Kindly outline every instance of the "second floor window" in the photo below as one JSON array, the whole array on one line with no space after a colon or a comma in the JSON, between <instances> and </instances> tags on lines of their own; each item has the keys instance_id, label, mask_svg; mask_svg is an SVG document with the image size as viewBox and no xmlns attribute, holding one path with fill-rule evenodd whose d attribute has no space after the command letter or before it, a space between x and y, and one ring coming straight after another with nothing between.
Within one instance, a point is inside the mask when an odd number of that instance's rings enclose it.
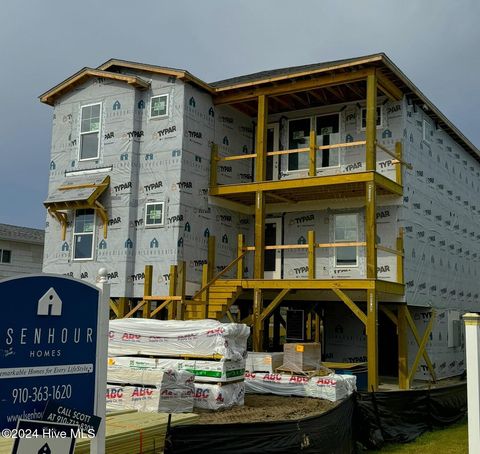
<instances>
[{"instance_id":1,"label":"second floor window","mask_svg":"<svg viewBox=\"0 0 480 454\"><path fill-rule=\"evenodd\" d=\"M93 259L94 230L95 224L95 213L93 209L80 209L75 211L74 234L73 232L74 242L73 260L89 260Z\"/></svg>"},{"instance_id":2,"label":"second floor window","mask_svg":"<svg viewBox=\"0 0 480 454\"><path fill-rule=\"evenodd\" d=\"M145 211L145 223L146 227L153 227L162 226L164 223L164 202L158 202L156 203L147 203Z\"/></svg>"},{"instance_id":3,"label":"second floor window","mask_svg":"<svg viewBox=\"0 0 480 454\"><path fill-rule=\"evenodd\" d=\"M97 159L99 155L100 119L101 109L101 103L89 105L81 107L80 147L79 160Z\"/></svg>"},{"instance_id":4,"label":"second floor window","mask_svg":"<svg viewBox=\"0 0 480 454\"><path fill-rule=\"evenodd\" d=\"M169 97L167 93L166 95L155 96L151 98L151 103L150 118L159 118L168 116L168 101Z\"/></svg>"},{"instance_id":5,"label":"second floor window","mask_svg":"<svg viewBox=\"0 0 480 454\"><path fill-rule=\"evenodd\" d=\"M362 107L361 112L361 129L364 130L366 129L367 115L367 109ZM378 106L376 110L377 115L376 116L376 124L377 128L382 126L382 107Z\"/></svg>"}]
</instances>

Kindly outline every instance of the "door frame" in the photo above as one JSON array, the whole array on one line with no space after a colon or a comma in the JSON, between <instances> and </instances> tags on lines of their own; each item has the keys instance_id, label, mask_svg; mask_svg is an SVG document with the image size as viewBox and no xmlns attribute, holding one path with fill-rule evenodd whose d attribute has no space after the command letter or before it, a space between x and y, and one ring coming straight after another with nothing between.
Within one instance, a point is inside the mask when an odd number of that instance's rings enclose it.
<instances>
[{"instance_id":1,"label":"door frame","mask_svg":"<svg viewBox=\"0 0 480 454\"><path fill-rule=\"evenodd\" d=\"M264 271L264 279L281 279L282 275L282 250L278 248L275 252L275 271ZM283 228L283 217L274 217L265 219L265 224L276 224L276 239L275 244L280 245L282 244Z\"/></svg>"}]
</instances>

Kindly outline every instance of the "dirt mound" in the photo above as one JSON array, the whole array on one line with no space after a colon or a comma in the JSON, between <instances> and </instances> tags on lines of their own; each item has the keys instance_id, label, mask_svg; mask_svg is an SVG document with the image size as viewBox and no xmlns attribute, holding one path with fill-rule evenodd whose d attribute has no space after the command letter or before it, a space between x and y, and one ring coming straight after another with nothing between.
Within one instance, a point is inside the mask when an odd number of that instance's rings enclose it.
<instances>
[{"instance_id":1,"label":"dirt mound","mask_svg":"<svg viewBox=\"0 0 480 454\"><path fill-rule=\"evenodd\" d=\"M260 422L278 421L287 420L294 420L311 416L316 416L333 408L338 404L326 400L311 398L277 396L248 394L245 398L245 405L233 408L228 410L215 412L209 411L195 411L200 414L199 424L218 424Z\"/></svg>"}]
</instances>

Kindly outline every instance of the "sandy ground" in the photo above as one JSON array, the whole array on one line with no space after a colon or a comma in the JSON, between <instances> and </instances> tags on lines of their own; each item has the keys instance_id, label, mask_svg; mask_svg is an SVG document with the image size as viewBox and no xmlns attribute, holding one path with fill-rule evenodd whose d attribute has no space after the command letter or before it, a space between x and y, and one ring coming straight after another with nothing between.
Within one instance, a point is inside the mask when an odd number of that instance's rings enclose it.
<instances>
[{"instance_id":1,"label":"sandy ground","mask_svg":"<svg viewBox=\"0 0 480 454\"><path fill-rule=\"evenodd\" d=\"M233 408L228 410L215 412L205 411L196 411L200 416L199 424L218 424L276 421L298 419L321 414L336 406L336 403L321 399L294 397L288 397L264 395L247 394L245 398L245 405Z\"/></svg>"}]
</instances>

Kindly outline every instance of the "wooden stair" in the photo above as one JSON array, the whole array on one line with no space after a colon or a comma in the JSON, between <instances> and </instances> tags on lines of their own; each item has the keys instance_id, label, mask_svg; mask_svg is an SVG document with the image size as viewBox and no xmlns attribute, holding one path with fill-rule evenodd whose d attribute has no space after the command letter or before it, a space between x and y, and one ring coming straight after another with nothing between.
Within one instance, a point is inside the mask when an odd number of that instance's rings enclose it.
<instances>
[{"instance_id":1,"label":"wooden stair","mask_svg":"<svg viewBox=\"0 0 480 454\"><path fill-rule=\"evenodd\" d=\"M238 286L225 286L220 279L211 285L209 289L208 313L207 318L219 320L224 317L227 311L236 300L242 291L242 287ZM185 320L190 320L205 319L205 304L199 297L198 299L189 301L186 302L185 315Z\"/></svg>"}]
</instances>

